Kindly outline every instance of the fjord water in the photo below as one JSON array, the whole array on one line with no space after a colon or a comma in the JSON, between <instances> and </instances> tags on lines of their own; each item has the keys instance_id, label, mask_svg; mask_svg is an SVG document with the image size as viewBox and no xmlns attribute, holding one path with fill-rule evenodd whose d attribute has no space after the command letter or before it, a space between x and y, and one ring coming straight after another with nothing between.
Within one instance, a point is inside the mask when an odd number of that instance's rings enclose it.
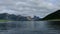
<instances>
[{"instance_id":1,"label":"fjord water","mask_svg":"<svg viewBox=\"0 0 60 34\"><path fill-rule=\"evenodd\" d=\"M16 21L14 22L10 22L0 23L0 34L60 34L60 22L58 21L18 21L20 22Z\"/></svg>"}]
</instances>

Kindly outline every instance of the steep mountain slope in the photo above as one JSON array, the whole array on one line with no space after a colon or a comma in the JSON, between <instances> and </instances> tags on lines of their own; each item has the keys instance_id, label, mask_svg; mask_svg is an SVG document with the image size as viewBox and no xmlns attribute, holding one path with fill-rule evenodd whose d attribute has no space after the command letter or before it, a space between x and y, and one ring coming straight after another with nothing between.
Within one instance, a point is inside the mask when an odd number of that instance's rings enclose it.
<instances>
[{"instance_id":1,"label":"steep mountain slope","mask_svg":"<svg viewBox=\"0 0 60 34\"><path fill-rule=\"evenodd\" d=\"M50 14L43 18L43 20L49 20L56 19L60 19L60 10L59 10L55 11L55 12Z\"/></svg>"}]
</instances>

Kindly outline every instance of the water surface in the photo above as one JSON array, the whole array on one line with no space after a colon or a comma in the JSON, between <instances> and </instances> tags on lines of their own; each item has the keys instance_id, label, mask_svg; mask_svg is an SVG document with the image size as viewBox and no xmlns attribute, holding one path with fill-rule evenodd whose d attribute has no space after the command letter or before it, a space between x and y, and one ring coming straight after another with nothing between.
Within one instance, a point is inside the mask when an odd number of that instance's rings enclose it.
<instances>
[{"instance_id":1,"label":"water surface","mask_svg":"<svg viewBox=\"0 0 60 34\"><path fill-rule=\"evenodd\" d=\"M0 23L0 34L60 34L60 22L58 21L20 21L18 22L17 20L16 22L12 22Z\"/></svg>"}]
</instances>

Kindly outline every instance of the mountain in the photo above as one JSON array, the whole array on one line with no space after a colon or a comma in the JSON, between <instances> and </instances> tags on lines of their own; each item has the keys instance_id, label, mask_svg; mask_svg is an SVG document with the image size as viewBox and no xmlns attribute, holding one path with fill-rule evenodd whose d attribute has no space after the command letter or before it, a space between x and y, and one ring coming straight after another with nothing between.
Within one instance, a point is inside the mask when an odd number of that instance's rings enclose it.
<instances>
[{"instance_id":1,"label":"mountain","mask_svg":"<svg viewBox=\"0 0 60 34\"><path fill-rule=\"evenodd\" d=\"M38 16L30 17L32 16L25 16L12 14L4 13L0 13L0 21L3 20L15 21L41 21L43 19Z\"/></svg>"},{"instance_id":2,"label":"mountain","mask_svg":"<svg viewBox=\"0 0 60 34\"><path fill-rule=\"evenodd\" d=\"M60 19L60 10L58 10L48 15L41 20L51 20L56 19Z\"/></svg>"},{"instance_id":3,"label":"mountain","mask_svg":"<svg viewBox=\"0 0 60 34\"><path fill-rule=\"evenodd\" d=\"M40 21L42 19L40 17L36 16L35 15L32 19L34 20L32 21Z\"/></svg>"},{"instance_id":4,"label":"mountain","mask_svg":"<svg viewBox=\"0 0 60 34\"><path fill-rule=\"evenodd\" d=\"M1 13L3 14L0 14L0 20L5 20L16 21L37 21L41 20L39 17L35 16L33 18L30 16L24 16L12 14L5 13Z\"/></svg>"},{"instance_id":5,"label":"mountain","mask_svg":"<svg viewBox=\"0 0 60 34\"><path fill-rule=\"evenodd\" d=\"M29 20L25 17L20 15L9 14L7 13L3 13L1 14L0 15L0 20L6 20L17 21L24 21Z\"/></svg>"}]
</instances>

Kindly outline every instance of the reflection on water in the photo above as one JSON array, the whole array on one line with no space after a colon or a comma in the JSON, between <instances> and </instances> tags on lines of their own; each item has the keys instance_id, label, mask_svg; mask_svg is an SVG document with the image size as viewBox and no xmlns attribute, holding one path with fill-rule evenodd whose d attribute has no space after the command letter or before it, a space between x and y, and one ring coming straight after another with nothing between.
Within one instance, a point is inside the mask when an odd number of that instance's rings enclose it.
<instances>
[{"instance_id":1,"label":"reflection on water","mask_svg":"<svg viewBox=\"0 0 60 34\"><path fill-rule=\"evenodd\" d=\"M60 22L58 21L21 21L19 22L12 22L0 23L0 34L60 34Z\"/></svg>"}]
</instances>

